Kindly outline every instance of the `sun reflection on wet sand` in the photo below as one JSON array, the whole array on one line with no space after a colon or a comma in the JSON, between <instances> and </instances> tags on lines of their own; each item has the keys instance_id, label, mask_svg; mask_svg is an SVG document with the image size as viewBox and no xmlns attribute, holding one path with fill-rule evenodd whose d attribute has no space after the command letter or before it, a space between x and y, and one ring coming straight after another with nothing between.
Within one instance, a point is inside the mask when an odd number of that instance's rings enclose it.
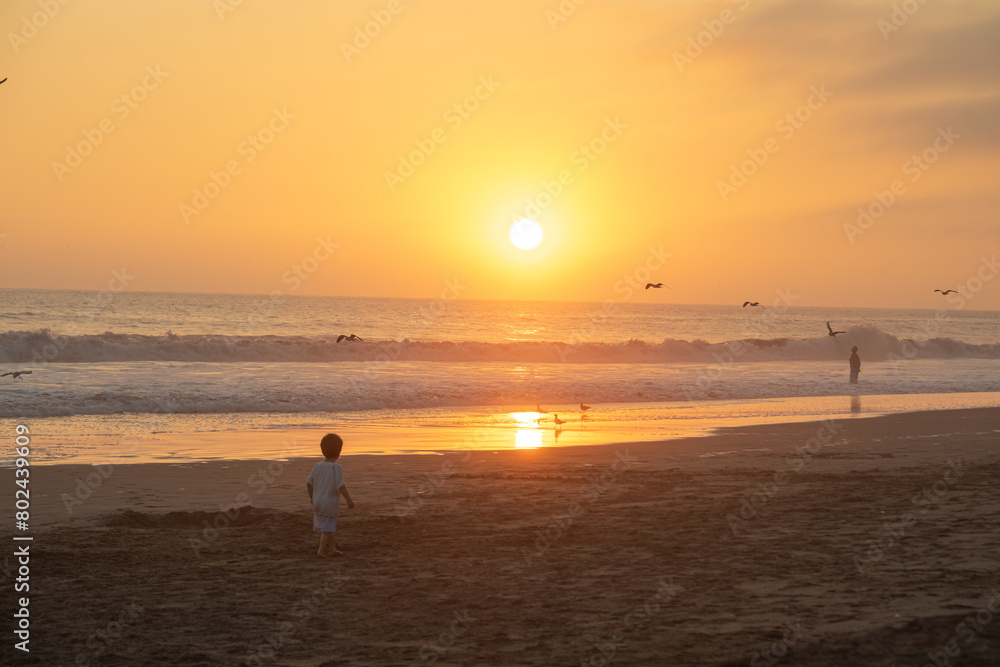
<instances>
[{"instance_id":1,"label":"sun reflection on wet sand","mask_svg":"<svg viewBox=\"0 0 1000 667\"><path fill-rule=\"evenodd\" d=\"M543 446L543 432L538 429L518 429L515 434L515 448L520 449L525 449L538 448Z\"/></svg>"},{"instance_id":2,"label":"sun reflection on wet sand","mask_svg":"<svg viewBox=\"0 0 1000 667\"><path fill-rule=\"evenodd\" d=\"M533 411L528 412L514 412L508 413L509 418L518 426L537 426L538 421L542 415L540 413Z\"/></svg>"}]
</instances>

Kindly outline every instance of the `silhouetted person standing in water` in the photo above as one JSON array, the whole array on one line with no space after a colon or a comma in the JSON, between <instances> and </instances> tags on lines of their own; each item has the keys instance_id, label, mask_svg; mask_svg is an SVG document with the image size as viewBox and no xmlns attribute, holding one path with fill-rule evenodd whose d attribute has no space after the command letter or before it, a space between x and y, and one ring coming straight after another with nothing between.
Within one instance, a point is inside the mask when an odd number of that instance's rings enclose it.
<instances>
[{"instance_id":1,"label":"silhouetted person standing in water","mask_svg":"<svg viewBox=\"0 0 1000 667\"><path fill-rule=\"evenodd\" d=\"M858 384L858 377L861 366L861 361L859 355L857 354L858 348L857 346L852 346L852 354L849 361L850 365L850 383L854 384Z\"/></svg>"}]
</instances>

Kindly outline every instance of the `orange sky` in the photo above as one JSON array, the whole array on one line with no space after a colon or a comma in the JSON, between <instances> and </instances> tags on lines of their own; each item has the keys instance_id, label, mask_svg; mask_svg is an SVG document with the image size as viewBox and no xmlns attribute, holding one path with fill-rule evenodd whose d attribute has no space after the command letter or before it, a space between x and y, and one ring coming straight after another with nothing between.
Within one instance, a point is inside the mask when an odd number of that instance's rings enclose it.
<instances>
[{"instance_id":1,"label":"orange sky","mask_svg":"<svg viewBox=\"0 0 1000 667\"><path fill-rule=\"evenodd\" d=\"M116 270L127 269L132 290L433 297L454 277L467 287L462 297L591 301L617 298L614 286L648 262L651 246L671 255L651 277L673 288L642 294L649 301L692 303L770 302L778 289L792 288L803 305L940 307L934 288L949 288L989 274L982 261L1000 252L998 141L1000 137L1000 5L992 1L905 3L914 14L894 13L890 2L766 2L586 1L565 17L566 1L379 0L374 2L191 0L74 2L9 0L0 7L0 79L0 212L0 287L102 289ZM525 213L526 200L537 202L546 240L534 251L517 250L506 237L512 218ZM985 280L966 308L1000 309L1000 281ZM878 197L893 203L858 226L858 207L879 212Z\"/></svg>"}]
</instances>

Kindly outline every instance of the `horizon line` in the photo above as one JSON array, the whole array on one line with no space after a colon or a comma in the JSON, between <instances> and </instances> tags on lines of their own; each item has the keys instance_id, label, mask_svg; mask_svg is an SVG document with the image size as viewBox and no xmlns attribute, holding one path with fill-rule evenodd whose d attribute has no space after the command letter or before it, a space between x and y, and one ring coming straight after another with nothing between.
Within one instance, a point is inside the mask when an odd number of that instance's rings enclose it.
<instances>
[{"instance_id":1,"label":"horizon line","mask_svg":"<svg viewBox=\"0 0 1000 667\"><path fill-rule=\"evenodd\" d=\"M603 306L606 301L614 301L617 305L738 307L740 303L695 303L619 301L614 299L595 301L538 299L505 299L467 298L460 301L473 302L527 303L552 303L583 304ZM881 309L890 310L922 310L935 311L940 310L974 312L1000 312L1000 309L946 308L883 306L809 305L786 305L783 309L802 308L819 308L873 310ZM197 292L146 290L124 290L117 293L205 296L224 296L257 297L265 299L275 298L270 294L247 292ZM439 297L407 297L379 296L288 294L282 293L281 298L358 299L373 299L423 301L432 301ZM0 287L0 291L76 292L89 293L105 291L96 289Z\"/></svg>"}]
</instances>

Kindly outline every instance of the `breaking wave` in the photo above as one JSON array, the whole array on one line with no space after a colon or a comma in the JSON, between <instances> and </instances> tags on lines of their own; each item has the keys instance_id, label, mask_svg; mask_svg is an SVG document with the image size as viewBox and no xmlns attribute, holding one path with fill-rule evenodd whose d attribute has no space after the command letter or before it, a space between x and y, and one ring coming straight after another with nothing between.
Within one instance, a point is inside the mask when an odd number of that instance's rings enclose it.
<instances>
[{"instance_id":1,"label":"breaking wave","mask_svg":"<svg viewBox=\"0 0 1000 667\"><path fill-rule=\"evenodd\" d=\"M871 325L860 325L837 337L749 339L713 343L702 340L691 341L667 338L658 343L639 340L623 342L559 342L515 341L502 343L394 340L337 343L334 336L141 335L109 332L92 335L58 335L44 329L36 331L10 331L0 335L0 363L75 363L154 361L191 362L379 362L390 361L557 363L634 363L794 361L843 359L856 344L866 357L918 359L975 358L1000 359L1000 343L973 344L950 338L912 339L898 337Z\"/></svg>"}]
</instances>

